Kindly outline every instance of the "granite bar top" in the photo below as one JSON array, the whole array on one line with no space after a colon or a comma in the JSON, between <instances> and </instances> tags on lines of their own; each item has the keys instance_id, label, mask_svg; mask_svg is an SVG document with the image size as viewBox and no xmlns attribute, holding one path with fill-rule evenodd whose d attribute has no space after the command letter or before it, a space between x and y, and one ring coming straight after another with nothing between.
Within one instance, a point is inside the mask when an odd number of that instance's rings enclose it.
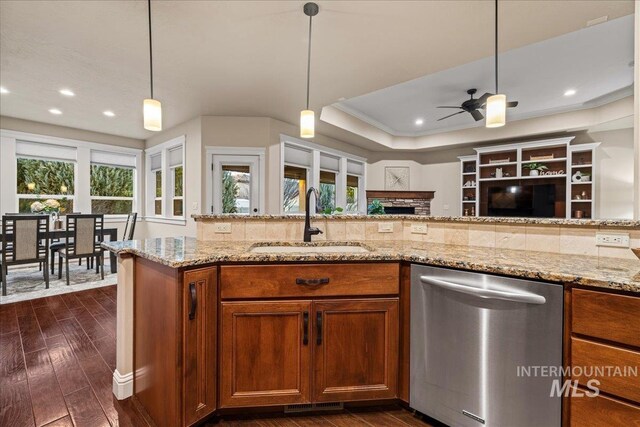
<instances>
[{"instance_id":1,"label":"granite bar top","mask_svg":"<svg viewBox=\"0 0 640 427\"><path fill-rule=\"evenodd\" d=\"M336 215L312 215L311 219L340 220L350 221L367 220L373 221L380 220L395 220L441 222L464 223L520 224L557 225L595 227L640 228L640 221L623 219L581 219L547 218L501 217L444 216L404 215L374 215L338 214ZM196 221L204 221L213 220L217 221L234 220L304 220L304 214L286 215L252 215L230 214L193 214L192 218Z\"/></svg>"},{"instance_id":2,"label":"granite bar top","mask_svg":"<svg viewBox=\"0 0 640 427\"><path fill-rule=\"evenodd\" d=\"M267 242L225 242L203 241L188 237L175 237L128 241L103 242L103 247L120 255L131 254L174 268L180 268L215 263L304 262L403 261L541 280L556 282L569 282L585 285L640 293L640 260L574 255L518 250L498 249L407 241L320 242L310 244L277 242L280 246L291 246L361 245L371 250L364 253L313 252L309 253L256 253L250 251L253 246L265 246Z\"/></svg>"}]
</instances>

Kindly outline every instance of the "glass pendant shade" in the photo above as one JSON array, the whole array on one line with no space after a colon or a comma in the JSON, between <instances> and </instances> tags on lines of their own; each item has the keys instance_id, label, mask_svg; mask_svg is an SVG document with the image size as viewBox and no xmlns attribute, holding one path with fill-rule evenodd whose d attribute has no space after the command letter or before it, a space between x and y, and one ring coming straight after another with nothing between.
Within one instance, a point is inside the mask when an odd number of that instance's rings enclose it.
<instances>
[{"instance_id":1,"label":"glass pendant shade","mask_svg":"<svg viewBox=\"0 0 640 427\"><path fill-rule=\"evenodd\" d=\"M315 122L315 118L313 110L302 110L300 117L300 138L314 138Z\"/></svg>"},{"instance_id":2,"label":"glass pendant shade","mask_svg":"<svg viewBox=\"0 0 640 427\"><path fill-rule=\"evenodd\" d=\"M162 110L160 101L153 99L145 99L143 105L144 127L146 130L155 131L162 131Z\"/></svg>"},{"instance_id":3,"label":"glass pendant shade","mask_svg":"<svg viewBox=\"0 0 640 427\"><path fill-rule=\"evenodd\" d=\"M497 94L487 98L486 107L486 128L492 128L504 126L506 122L506 95L501 94Z\"/></svg>"}]
</instances>

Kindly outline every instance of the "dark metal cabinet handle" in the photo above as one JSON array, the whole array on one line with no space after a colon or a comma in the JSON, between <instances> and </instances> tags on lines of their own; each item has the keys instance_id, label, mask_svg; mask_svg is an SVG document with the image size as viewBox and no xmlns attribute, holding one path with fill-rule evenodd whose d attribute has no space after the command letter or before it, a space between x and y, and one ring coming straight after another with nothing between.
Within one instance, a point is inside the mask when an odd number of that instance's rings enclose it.
<instances>
[{"instance_id":1,"label":"dark metal cabinet handle","mask_svg":"<svg viewBox=\"0 0 640 427\"><path fill-rule=\"evenodd\" d=\"M318 311L316 316L317 336L317 345L321 345L322 343L322 312Z\"/></svg>"},{"instance_id":2,"label":"dark metal cabinet handle","mask_svg":"<svg viewBox=\"0 0 640 427\"><path fill-rule=\"evenodd\" d=\"M303 345L308 345L308 337L309 319L309 315L308 311L304 311L306 312L303 312Z\"/></svg>"},{"instance_id":3,"label":"dark metal cabinet handle","mask_svg":"<svg viewBox=\"0 0 640 427\"><path fill-rule=\"evenodd\" d=\"M296 278L296 284L299 285L304 285L311 286L328 284L330 280L329 278L307 279L300 278Z\"/></svg>"},{"instance_id":4,"label":"dark metal cabinet handle","mask_svg":"<svg viewBox=\"0 0 640 427\"><path fill-rule=\"evenodd\" d=\"M196 286L195 282L191 282L190 284L189 282L190 301L189 310L189 315L188 315L190 320L194 319L195 317L197 305L197 301Z\"/></svg>"}]
</instances>

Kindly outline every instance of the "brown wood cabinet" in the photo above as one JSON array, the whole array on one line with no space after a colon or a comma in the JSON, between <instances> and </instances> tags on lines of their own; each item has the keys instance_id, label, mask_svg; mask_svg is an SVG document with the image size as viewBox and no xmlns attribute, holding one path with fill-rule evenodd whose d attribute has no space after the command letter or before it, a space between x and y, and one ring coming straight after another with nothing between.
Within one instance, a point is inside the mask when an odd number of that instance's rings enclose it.
<instances>
[{"instance_id":1,"label":"brown wood cabinet","mask_svg":"<svg viewBox=\"0 0 640 427\"><path fill-rule=\"evenodd\" d=\"M571 289L569 310L564 311L568 319L565 324L570 333L565 334L565 364L578 368L572 371L575 375L571 378L577 386L578 396L587 390L588 381L593 380L598 382L590 384L600 389L597 397L573 396L565 399L565 425L576 426L619 426L640 425L640 378L629 374L628 368L640 369L640 298L634 295L578 288ZM602 368L617 367L622 371L627 369L627 375L620 375Z\"/></svg>"},{"instance_id":2,"label":"brown wood cabinet","mask_svg":"<svg viewBox=\"0 0 640 427\"><path fill-rule=\"evenodd\" d=\"M398 298L391 299L376 299L317 301L313 303L313 317L315 322L314 363L314 377L313 400L317 402L344 401L395 398L397 394L398 366Z\"/></svg>"},{"instance_id":3,"label":"brown wood cabinet","mask_svg":"<svg viewBox=\"0 0 640 427\"><path fill-rule=\"evenodd\" d=\"M137 259L135 271L134 306L135 313L134 326L134 396L158 426L189 426L216 410L217 273L217 267L212 267L190 270L184 274L177 270L143 259Z\"/></svg>"},{"instance_id":4,"label":"brown wood cabinet","mask_svg":"<svg viewBox=\"0 0 640 427\"><path fill-rule=\"evenodd\" d=\"M220 408L230 407L257 406L302 403L310 403L310 374L311 346L310 329L311 301L264 301L259 302L222 302Z\"/></svg>"},{"instance_id":5,"label":"brown wood cabinet","mask_svg":"<svg viewBox=\"0 0 640 427\"><path fill-rule=\"evenodd\" d=\"M399 331L399 264L395 263L351 264L295 264L256 266L221 266L221 279L220 402L220 408L385 399L397 397L398 391ZM300 299L282 300L287 297Z\"/></svg>"}]
</instances>

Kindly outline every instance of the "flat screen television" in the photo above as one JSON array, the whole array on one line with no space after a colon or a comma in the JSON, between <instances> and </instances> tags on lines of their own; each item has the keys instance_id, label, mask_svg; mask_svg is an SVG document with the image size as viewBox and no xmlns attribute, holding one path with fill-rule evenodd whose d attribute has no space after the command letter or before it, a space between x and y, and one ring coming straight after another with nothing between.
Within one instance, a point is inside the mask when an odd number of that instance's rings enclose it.
<instances>
[{"instance_id":1,"label":"flat screen television","mask_svg":"<svg viewBox=\"0 0 640 427\"><path fill-rule=\"evenodd\" d=\"M494 216L521 217L555 217L556 184L532 184L530 185L494 186L488 188L488 216Z\"/></svg>"}]
</instances>

